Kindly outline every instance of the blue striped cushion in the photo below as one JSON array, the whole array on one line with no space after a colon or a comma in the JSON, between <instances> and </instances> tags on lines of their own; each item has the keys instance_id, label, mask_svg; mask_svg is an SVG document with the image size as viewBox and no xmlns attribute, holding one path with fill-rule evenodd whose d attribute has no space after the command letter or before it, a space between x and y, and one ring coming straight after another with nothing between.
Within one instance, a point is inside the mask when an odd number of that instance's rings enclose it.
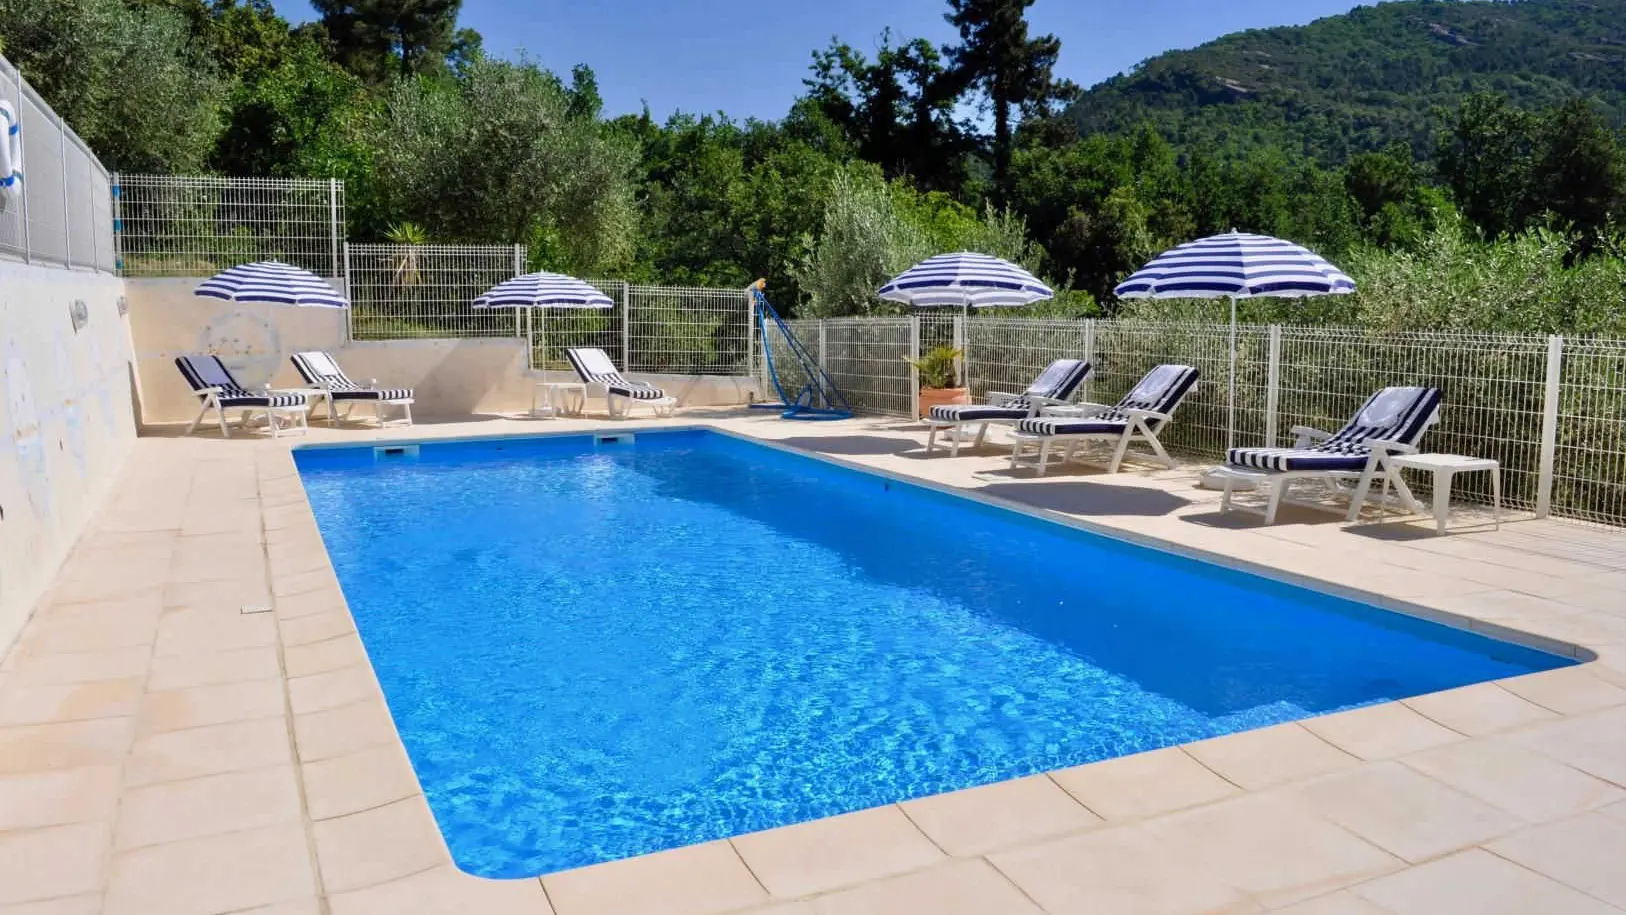
<instances>
[{"instance_id":1,"label":"blue striped cushion","mask_svg":"<svg viewBox=\"0 0 1626 915\"><path fill-rule=\"evenodd\" d=\"M1018 432L1047 436L1101 434L1121 434L1130 422L1126 419L1112 419L1068 417L1041 417L1019 421L1016 428Z\"/></svg>"},{"instance_id":2,"label":"blue striped cushion","mask_svg":"<svg viewBox=\"0 0 1626 915\"><path fill-rule=\"evenodd\" d=\"M611 360L600 348L566 348L567 359L583 382L602 385L610 394L637 400L659 400L667 397L663 390L648 384L630 382L621 376Z\"/></svg>"},{"instance_id":3,"label":"blue striped cushion","mask_svg":"<svg viewBox=\"0 0 1626 915\"><path fill-rule=\"evenodd\" d=\"M377 389L359 388L352 390L333 390L330 395L335 401L406 400L414 400L414 389Z\"/></svg>"},{"instance_id":4,"label":"blue striped cushion","mask_svg":"<svg viewBox=\"0 0 1626 915\"><path fill-rule=\"evenodd\" d=\"M1353 419L1327 440L1305 449L1275 448L1235 448L1228 451L1227 462L1237 466L1276 471L1313 470L1364 470L1371 450L1370 441L1386 440L1414 446L1427 430L1439 407L1441 396L1439 389L1428 387L1388 387L1372 395Z\"/></svg>"},{"instance_id":5,"label":"blue striped cushion","mask_svg":"<svg viewBox=\"0 0 1626 915\"><path fill-rule=\"evenodd\" d=\"M1024 403L1015 406L965 405L943 405L933 406L930 410L930 418L937 421L948 422L964 422L984 420L1015 420L1027 417L1031 409Z\"/></svg>"},{"instance_id":6,"label":"blue striped cushion","mask_svg":"<svg viewBox=\"0 0 1626 915\"><path fill-rule=\"evenodd\" d=\"M1131 421L1127 411L1140 410L1170 415L1196 383L1199 373L1195 367L1171 364L1154 367L1117 405L1094 416L1087 417L1041 416L1023 420L1017 424L1017 431L1044 436L1068 435L1121 434Z\"/></svg>"}]
</instances>

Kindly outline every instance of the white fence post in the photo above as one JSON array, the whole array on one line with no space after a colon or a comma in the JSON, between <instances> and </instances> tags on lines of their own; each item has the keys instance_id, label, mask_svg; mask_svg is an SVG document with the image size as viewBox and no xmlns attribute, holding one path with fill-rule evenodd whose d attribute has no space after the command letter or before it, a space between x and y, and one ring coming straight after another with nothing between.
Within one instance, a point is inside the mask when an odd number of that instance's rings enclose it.
<instances>
[{"instance_id":1,"label":"white fence post","mask_svg":"<svg viewBox=\"0 0 1626 915\"><path fill-rule=\"evenodd\" d=\"M968 356L967 339L968 335L967 316L963 315L957 315L952 318L951 333L951 346L960 353L956 359L956 367L960 385L969 390L971 386L969 374L970 361Z\"/></svg>"},{"instance_id":2,"label":"white fence post","mask_svg":"<svg viewBox=\"0 0 1626 915\"><path fill-rule=\"evenodd\" d=\"M817 343L818 347L817 366L821 372L827 373L826 364L827 338L825 319L821 318L818 321L818 326Z\"/></svg>"},{"instance_id":3,"label":"white fence post","mask_svg":"<svg viewBox=\"0 0 1626 915\"><path fill-rule=\"evenodd\" d=\"M346 344L354 343L355 339L354 320L355 304L351 279L350 244L346 241L342 248L342 262L344 294L346 299L351 305L345 309L346 321Z\"/></svg>"},{"instance_id":4,"label":"white fence post","mask_svg":"<svg viewBox=\"0 0 1626 915\"><path fill-rule=\"evenodd\" d=\"M1278 426L1278 415L1281 357L1281 325L1271 324L1269 328L1265 429L1265 439L1266 447L1275 447L1277 442Z\"/></svg>"},{"instance_id":5,"label":"white fence post","mask_svg":"<svg viewBox=\"0 0 1626 915\"><path fill-rule=\"evenodd\" d=\"M330 249L333 271L336 275L340 269L340 242L344 235L343 228L340 224L338 204L338 197L340 182L335 178L329 178L330 239Z\"/></svg>"},{"instance_id":6,"label":"white fence post","mask_svg":"<svg viewBox=\"0 0 1626 915\"><path fill-rule=\"evenodd\" d=\"M19 135L24 153L25 166L26 156L27 133L22 128L25 101L22 77L19 70L7 63L10 68L9 73L13 80L16 89L15 100L15 114L18 120ZM32 264L34 261L31 240L29 212L29 192L26 182L23 187L22 200L22 241L25 263Z\"/></svg>"},{"instance_id":7,"label":"white fence post","mask_svg":"<svg viewBox=\"0 0 1626 915\"><path fill-rule=\"evenodd\" d=\"M1555 467L1557 430L1561 390L1563 347L1564 337L1556 335L1549 336L1547 357L1536 504L1536 516L1544 518L1550 515Z\"/></svg>"},{"instance_id":8,"label":"white fence post","mask_svg":"<svg viewBox=\"0 0 1626 915\"><path fill-rule=\"evenodd\" d=\"M58 133L59 163L62 178L61 182L64 242L63 265L71 269L73 265L73 244L71 218L71 197L67 155L68 139L67 126L60 115L56 115ZM17 117L21 120L20 110Z\"/></svg>"},{"instance_id":9,"label":"white fence post","mask_svg":"<svg viewBox=\"0 0 1626 915\"><path fill-rule=\"evenodd\" d=\"M919 370L915 363L920 359L921 324L919 315L914 315L909 318L909 342L910 370L909 375L910 393L910 420L919 418Z\"/></svg>"},{"instance_id":10,"label":"white fence post","mask_svg":"<svg viewBox=\"0 0 1626 915\"><path fill-rule=\"evenodd\" d=\"M1081 383L1082 401L1091 402L1090 387L1094 376L1099 368L1096 363L1096 319L1088 318L1083 321L1083 358L1091 368Z\"/></svg>"},{"instance_id":11,"label":"white fence post","mask_svg":"<svg viewBox=\"0 0 1626 915\"><path fill-rule=\"evenodd\" d=\"M622 365L623 371L632 371L630 357L630 286L627 282L621 282L622 300L622 348Z\"/></svg>"},{"instance_id":12,"label":"white fence post","mask_svg":"<svg viewBox=\"0 0 1626 915\"><path fill-rule=\"evenodd\" d=\"M745 316L747 329L746 338L747 349L744 366L744 371L748 377L759 378L761 374L757 371L755 342L757 327L754 299L751 288L747 287L744 293Z\"/></svg>"}]
</instances>

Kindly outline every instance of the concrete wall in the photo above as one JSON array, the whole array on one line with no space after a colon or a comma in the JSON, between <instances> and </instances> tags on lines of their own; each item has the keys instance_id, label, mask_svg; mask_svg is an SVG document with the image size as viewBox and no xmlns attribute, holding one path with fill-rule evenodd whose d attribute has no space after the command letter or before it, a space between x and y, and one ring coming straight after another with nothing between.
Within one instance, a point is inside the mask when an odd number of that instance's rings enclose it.
<instances>
[{"instance_id":1,"label":"concrete wall","mask_svg":"<svg viewBox=\"0 0 1626 915\"><path fill-rule=\"evenodd\" d=\"M119 314L123 283L113 276L0 261L0 468L0 656L9 647L69 551L117 478L136 434L132 402L132 352L128 321ZM83 301L85 323L76 331L71 315L75 301Z\"/></svg>"},{"instance_id":2,"label":"concrete wall","mask_svg":"<svg viewBox=\"0 0 1626 915\"><path fill-rule=\"evenodd\" d=\"M215 352L246 385L303 386L287 356L303 349L331 350L352 378L364 383L375 378L381 386L415 388L414 416L446 418L520 413L529 409L536 378L527 372L527 341L514 338L485 338L366 341L345 345L345 315L332 309L234 304L193 296L198 279L131 279L126 281L139 378L140 417L148 425L188 422L196 415L197 401L172 363L177 354ZM754 379L703 376L632 375L663 387L686 407L744 404L758 395ZM548 373L550 379L575 380L571 373Z\"/></svg>"}]
</instances>

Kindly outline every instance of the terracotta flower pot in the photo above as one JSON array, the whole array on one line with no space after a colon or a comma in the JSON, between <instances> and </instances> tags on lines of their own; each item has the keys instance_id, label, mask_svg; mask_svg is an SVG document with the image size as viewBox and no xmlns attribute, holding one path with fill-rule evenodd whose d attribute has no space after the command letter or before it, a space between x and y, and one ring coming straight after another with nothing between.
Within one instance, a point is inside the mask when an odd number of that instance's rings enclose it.
<instances>
[{"instance_id":1,"label":"terracotta flower pot","mask_svg":"<svg viewBox=\"0 0 1626 915\"><path fill-rule=\"evenodd\" d=\"M922 388L919 392L919 418L926 418L933 406L956 404L966 404L970 403L969 388Z\"/></svg>"}]
</instances>

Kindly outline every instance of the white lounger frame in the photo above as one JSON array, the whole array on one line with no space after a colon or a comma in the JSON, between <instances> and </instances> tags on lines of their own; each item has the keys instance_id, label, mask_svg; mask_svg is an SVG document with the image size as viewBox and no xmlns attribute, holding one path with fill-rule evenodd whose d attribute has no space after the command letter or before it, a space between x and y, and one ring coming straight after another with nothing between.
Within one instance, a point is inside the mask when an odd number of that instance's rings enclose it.
<instances>
[{"instance_id":1,"label":"white lounger frame","mask_svg":"<svg viewBox=\"0 0 1626 915\"><path fill-rule=\"evenodd\" d=\"M1388 461L1388 456L1419 453L1417 445L1375 438L1367 443L1371 449L1364 467L1361 471L1314 469L1279 471L1231 466L1216 467L1212 474L1224 482L1221 512L1239 511L1263 516L1267 524L1274 524L1281 504L1345 514L1345 523L1355 523L1370 494L1373 483L1387 481L1393 484L1405 510L1419 514L1423 510L1402 477ZM1347 511L1322 501L1289 498L1289 489L1301 482L1322 483L1324 496L1341 500L1347 496L1350 501ZM1336 434L1312 427L1294 426L1291 430L1296 437L1294 449L1301 450L1331 438ZM1265 508L1235 504L1232 497L1238 483L1247 483L1251 489L1267 491L1268 497ZM1439 421L1438 408L1423 425L1423 432Z\"/></svg>"},{"instance_id":2,"label":"white lounger frame","mask_svg":"<svg viewBox=\"0 0 1626 915\"><path fill-rule=\"evenodd\" d=\"M310 405L308 401L298 406L272 407L252 406L221 406L219 400L222 389L218 387L210 387L191 391L200 399L201 405L199 413L188 427L185 434L191 435L211 410L215 411L219 428L223 437L230 438L225 410L239 410L238 424L240 429L247 430L250 423L259 414L263 413L273 438L278 438L284 429L302 434L308 432L308 416ZM279 418L293 420L285 426L279 422Z\"/></svg>"},{"instance_id":3,"label":"white lounger frame","mask_svg":"<svg viewBox=\"0 0 1626 915\"><path fill-rule=\"evenodd\" d=\"M972 447L979 447L984 443L989 427L995 424L1011 425L1018 420L999 418L988 419L946 420L927 418L926 423L929 430L925 453L930 454L934 449L937 435L941 431L950 431L945 437L949 443L950 456L955 457L963 440L961 429L974 425L979 426ZM1021 394L1006 392L989 392L987 406L996 408L1015 400L1025 400L1030 402L1026 418L1037 416L1044 408L1066 406L1071 401L1032 394Z\"/></svg>"},{"instance_id":4,"label":"white lounger frame","mask_svg":"<svg viewBox=\"0 0 1626 915\"><path fill-rule=\"evenodd\" d=\"M1110 411L1121 412L1126 418L1121 431L1072 434L1043 435L1018 431L1012 433L1011 470L1018 469L1025 446L1036 445L1036 475L1042 476L1046 470L1053 445L1059 443L1066 446L1059 463L1064 464L1080 456L1082 463L1091 463L1082 457L1099 449L1093 446L1112 444L1112 453L1105 463L1109 472L1117 472L1124 460L1131 457L1169 468L1177 465L1158 440L1157 432L1173 418L1172 414L1096 403L1083 403L1067 407L1046 409L1041 416L1085 420ZM1152 453L1131 452L1130 445L1137 441L1145 443Z\"/></svg>"}]
</instances>

